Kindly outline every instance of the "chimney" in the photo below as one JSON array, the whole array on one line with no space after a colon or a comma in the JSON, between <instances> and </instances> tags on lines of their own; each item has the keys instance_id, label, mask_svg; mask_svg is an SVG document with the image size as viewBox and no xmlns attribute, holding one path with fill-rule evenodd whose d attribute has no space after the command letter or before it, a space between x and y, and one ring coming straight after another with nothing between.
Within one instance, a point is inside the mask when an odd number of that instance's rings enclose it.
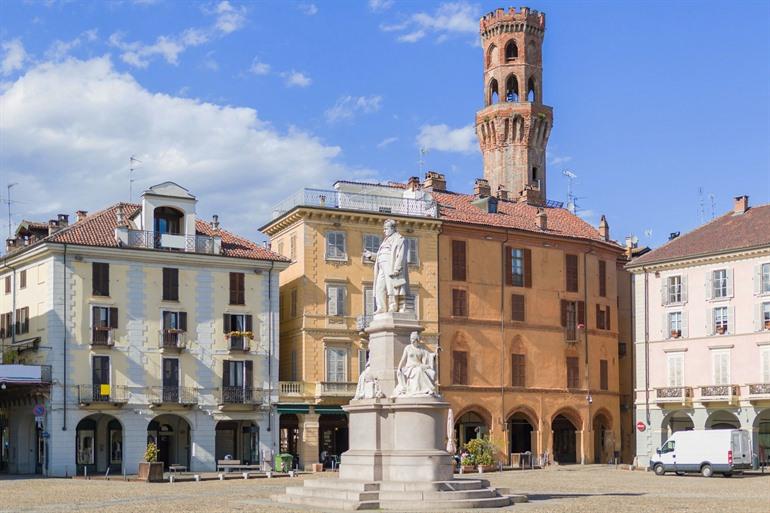
<instances>
[{"instance_id":1,"label":"chimney","mask_svg":"<svg viewBox=\"0 0 770 513\"><path fill-rule=\"evenodd\" d=\"M412 190L410 191L418 190L420 186L420 182L419 177L415 176L413 176L408 179L407 186L407 190Z\"/></svg>"},{"instance_id":2,"label":"chimney","mask_svg":"<svg viewBox=\"0 0 770 513\"><path fill-rule=\"evenodd\" d=\"M547 215L544 208L539 208L536 217L536 223L539 229L543 231L547 231Z\"/></svg>"},{"instance_id":3,"label":"chimney","mask_svg":"<svg viewBox=\"0 0 770 513\"><path fill-rule=\"evenodd\" d=\"M610 230L605 215L602 215L599 225L599 229L598 230L600 235L604 241L610 241Z\"/></svg>"},{"instance_id":4,"label":"chimney","mask_svg":"<svg viewBox=\"0 0 770 513\"><path fill-rule=\"evenodd\" d=\"M123 206L122 204L118 204L116 211L116 214L117 226L123 226L126 224L125 221Z\"/></svg>"},{"instance_id":5,"label":"chimney","mask_svg":"<svg viewBox=\"0 0 770 513\"><path fill-rule=\"evenodd\" d=\"M507 201L508 199L508 192L503 185L498 185L497 194L497 198L500 200Z\"/></svg>"},{"instance_id":6,"label":"chimney","mask_svg":"<svg viewBox=\"0 0 770 513\"><path fill-rule=\"evenodd\" d=\"M733 215L739 215L745 213L749 208L749 199L748 195L743 195L734 198L734 208Z\"/></svg>"},{"instance_id":7,"label":"chimney","mask_svg":"<svg viewBox=\"0 0 770 513\"><path fill-rule=\"evenodd\" d=\"M48 234L49 236L53 234L59 230L59 224L58 220L52 219L48 221Z\"/></svg>"},{"instance_id":8,"label":"chimney","mask_svg":"<svg viewBox=\"0 0 770 513\"><path fill-rule=\"evenodd\" d=\"M68 223L69 215L65 214L58 214L58 223L60 228L68 227Z\"/></svg>"},{"instance_id":9,"label":"chimney","mask_svg":"<svg viewBox=\"0 0 770 513\"><path fill-rule=\"evenodd\" d=\"M6 240L6 253L9 253L15 249L16 249L16 245L17 239L15 238L9 238L7 239Z\"/></svg>"},{"instance_id":10,"label":"chimney","mask_svg":"<svg viewBox=\"0 0 770 513\"><path fill-rule=\"evenodd\" d=\"M474 195L478 198L488 197L491 196L491 188L489 184L488 180L481 178L476 178L474 186Z\"/></svg>"},{"instance_id":11,"label":"chimney","mask_svg":"<svg viewBox=\"0 0 770 513\"><path fill-rule=\"evenodd\" d=\"M84 220L87 216L88 211L83 210L80 210L76 211L76 222L80 222Z\"/></svg>"},{"instance_id":12,"label":"chimney","mask_svg":"<svg viewBox=\"0 0 770 513\"><path fill-rule=\"evenodd\" d=\"M219 231L220 226L219 221L219 216L215 213L212 217L211 228L215 231Z\"/></svg>"},{"instance_id":13,"label":"chimney","mask_svg":"<svg viewBox=\"0 0 770 513\"><path fill-rule=\"evenodd\" d=\"M446 191L446 179L444 175L435 171L428 171L425 176L425 180L423 186L425 189L433 191L442 192Z\"/></svg>"}]
</instances>

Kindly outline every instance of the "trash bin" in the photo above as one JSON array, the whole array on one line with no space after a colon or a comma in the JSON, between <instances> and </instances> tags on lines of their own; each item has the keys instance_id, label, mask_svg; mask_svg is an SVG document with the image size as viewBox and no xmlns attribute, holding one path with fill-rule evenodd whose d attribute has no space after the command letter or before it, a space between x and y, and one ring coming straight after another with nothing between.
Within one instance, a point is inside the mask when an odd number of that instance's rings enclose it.
<instances>
[{"instance_id":1,"label":"trash bin","mask_svg":"<svg viewBox=\"0 0 770 513\"><path fill-rule=\"evenodd\" d=\"M274 467L276 471L286 472L292 469L292 464L294 458L292 454L285 453L275 454L274 463Z\"/></svg>"}]
</instances>

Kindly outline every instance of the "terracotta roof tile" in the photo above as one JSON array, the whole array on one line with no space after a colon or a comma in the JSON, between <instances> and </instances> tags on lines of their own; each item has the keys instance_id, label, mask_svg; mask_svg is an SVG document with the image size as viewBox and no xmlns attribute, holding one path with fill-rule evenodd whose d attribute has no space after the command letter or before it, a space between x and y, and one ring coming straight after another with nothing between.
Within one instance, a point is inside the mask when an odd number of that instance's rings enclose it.
<instances>
[{"instance_id":1,"label":"terracotta roof tile","mask_svg":"<svg viewBox=\"0 0 770 513\"><path fill-rule=\"evenodd\" d=\"M662 246L642 256L631 261L628 267L633 267L658 262L676 260L717 253L740 250L764 246L770 246L770 204L750 208L744 213L735 215L732 211L666 243Z\"/></svg>"},{"instance_id":2,"label":"terracotta roof tile","mask_svg":"<svg viewBox=\"0 0 770 513\"><path fill-rule=\"evenodd\" d=\"M137 204L125 203L118 203L98 212L89 215L85 219L60 230L51 235L36 241L28 247L44 242L62 243L103 247L119 247L115 237L115 229L117 225L117 208L122 207L130 229L138 228L131 220L139 214L141 206ZM222 256L257 260L288 261L290 260L255 243L224 230L220 229L219 234L222 239ZM214 230L204 221L196 220L196 234L210 236L214 235Z\"/></svg>"}]
</instances>

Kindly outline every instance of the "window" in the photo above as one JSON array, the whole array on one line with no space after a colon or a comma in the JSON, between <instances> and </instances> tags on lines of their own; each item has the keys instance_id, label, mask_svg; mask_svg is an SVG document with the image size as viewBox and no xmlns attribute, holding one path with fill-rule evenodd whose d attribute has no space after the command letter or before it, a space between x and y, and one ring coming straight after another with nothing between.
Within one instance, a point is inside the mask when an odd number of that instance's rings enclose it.
<instances>
[{"instance_id":1,"label":"window","mask_svg":"<svg viewBox=\"0 0 770 513\"><path fill-rule=\"evenodd\" d=\"M682 334L682 312L668 312L668 338L679 338Z\"/></svg>"},{"instance_id":2,"label":"window","mask_svg":"<svg viewBox=\"0 0 770 513\"><path fill-rule=\"evenodd\" d=\"M0 338L12 337L13 327L13 312L8 312L0 315Z\"/></svg>"},{"instance_id":3,"label":"window","mask_svg":"<svg viewBox=\"0 0 770 513\"><path fill-rule=\"evenodd\" d=\"M661 450L661 454L665 454L667 453L674 452L675 450L675 440L669 440L662 446Z\"/></svg>"},{"instance_id":4,"label":"window","mask_svg":"<svg viewBox=\"0 0 770 513\"><path fill-rule=\"evenodd\" d=\"M764 347L761 351L761 375L763 383L770 383L770 347Z\"/></svg>"},{"instance_id":5,"label":"window","mask_svg":"<svg viewBox=\"0 0 770 513\"><path fill-rule=\"evenodd\" d=\"M97 296L109 296L109 264L105 263L95 262L92 265L92 295Z\"/></svg>"},{"instance_id":6,"label":"window","mask_svg":"<svg viewBox=\"0 0 770 513\"><path fill-rule=\"evenodd\" d=\"M10 276L6 276L4 282L4 286L5 294L10 294L11 290L11 276L9 275Z\"/></svg>"},{"instance_id":7,"label":"window","mask_svg":"<svg viewBox=\"0 0 770 513\"><path fill-rule=\"evenodd\" d=\"M326 382L347 382L347 349L338 347L326 347Z\"/></svg>"},{"instance_id":8,"label":"window","mask_svg":"<svg viewBox=\"0 0 770 513\"><path fill-rule=\"evenodd\" d=\"M26 288L27 284L27 272L26 270L22 270L19 274L19 288L22 289Z\"/></svg>"},{"instance_id":9,"label":"window","mask_svg":"<svg viewBox=\"0 0 770 513\"><path fill-rule=\"evenodd\" d=\"M579 365L579 361L578 357L566 357L567 375L567 388L574 389L579 388L580 386Z\"/></svg>"},{"instance_id":10,"label":"window","mask_svg":"<svg viewBox=\"0 0 770 513\"><path fill-rule=\"evenodd\" d=\"M619 342L618 345L618 354L621 358L626 356L627 352L627 343L625 342Z\"/></svg>"},{"instance_id":11,"label":"window","mask_svg":"<svg viewBox=\"0 0 770 513\"><path fill-rule=\"evenodd\" d=\"M245 273L230 272L229 275L229 304L234 305L245 305Z\"/></svg>"},{"instance_id":12,"label":"window","mask_svg":"<svg viewBox=\"0 0 770 513\"><path fill-rule=\"evenodd\" d=\"M531 250L527 249L507 248L506 253L506 284L510 286L527 287L531 287Z\"/></svg>"},{"instance_id":13,"label":"window","mask_svg":"<svg viewBox=\"0 0 770 513\"><path fill-rule=\"evenodd\" d=\"M466 241L452 240L452 280L457 281L466 281Z\"/></svg>"},{"instance_id":14,"label":"window","mask_svg":"<svg viewBox=\"0 0 770 513\"><path fill-rule=\"evenodd\" d=\"M511 296L512 312L511 320L516 321L525 321L525 295L514 294Z\"/></svg>"},{"instance_id":15,"label":"window","mask_svg":"<svg viewBox=\"0 0 770 513\"><path fill-rule=\"evenodd\" d=\"M770 330L770 302L766 302L759 305L760 313L759 317L760 325L758 330Z\"/></svg>"},{"instance_id":16,"label":"window","mask_svg":"<svg viewBox=\"0 0 770 513\"><path fill-rule=\"evenodd\" d=\"M602 297L606 297L606 262L600 259L598 263L599 277L599 295Z\"/></svg>"},{"instance_id":17,"label":"window","mask_svg":"<svg viewBox=\"0 0 770 513\"><path fill-rule=\"evenodd\" d=\"M92 344L110 345L114 342L112 334L112 330L117 329L118 325L118 308L110 307L92 306Z\"/></svg>"},{"instance_id":18,"label":"window","mask_svg":"<svg viewBox=\"0 0 770 513\"><path fill-rule=\"evenodd\" d=\"M577 255L566 254L565 259L566 281L566 290L570 292L578 292L579 288L578 273L578 259Z\"/></svg>"},{"instance_id":19,"label":"window","mask_svg":"<svg viewBox=\"0 0 770 513\"><path fill-rule=\"evenodd\" d=\"M283 256L284 254L284 243L283 241L279 241L277 245L277 253Z\"/></svg>"},{"instance_id":20,"label":"window","mask_svg":"<svg viewBox=\"0 0 770 513\"><path fill-rule=\"evenodd\" d=\"M377 253L378 250L381 243L381 238L377 235L369 234L365 234L363 242L364 251L368 251L372 253Z\"/></svg>"},{"instance_id":21,"label":"window","mask_svg":"<svg viewBox=\"0 0 770 513\"><path fill-rule=\"evenodd\" d=\"M585 324L585 303L582 301L575 301L561 300L561 325L566 329L566 341L577 341L577 333L578 327L584 328Z\"/></svg>"},{"instance_id":22,"label":"window","mask_svg":"<svg viewBox=\"0 0 770 513\"><path fill-rule=\"evenodd\" d=\"M92 398L96 401L109 401L110 397L110 382L110 366L109 357L105 356L92 356Z\"/></svg>"},{"instance_id":23,"label":"window","mask_svg":"<svg viewBox=\"0 0 770 513\"><path fill-rule=\"evenodd\" d=\"M517 387L525 387L525 354L512 354L512 386Z\"/></svg>"},{"instance_id":24,"label":"window","mask_svg":"<svg viewBox=\"0 0 770 513\"><path fill-rule=\"evenodd\" d=\"M725 385L730 384L730 352L727 350L712 350L712 359L713 385Z\"/></svg>"},{"instance_id":25,"label":"window","mask_svg":"<svg viewBox=\"0 0 770 513\"><path fill-rule=\"evenodd\" d=\"M468 313L467 308L467 292L462 289L452 289L452 306L452 315L456 317L467 317Z\"/></svg>"},{"instance_id":26,"label":"window","mask_svg":"<svg viewBox=\"0 0 770 513\"><path fill-rule=\"evenodd\" d=\"M712 298L723 298L728 297L728 274L726 269L720 269L712 272Z\"/></svg>"},{"instance_id":27,"label":"window","mask_svg":"<svg viewBox=\"0 0 770 513\"><path fill-rule=\"evenodd\" d=\"M369 356L369 351L365 349L358 349L358 364L359 376L364 372Z\"/></svg>"},{"instance_id":28,"label":"window","mask_svg":"<svg viewBox=\"0 0 770 513\"><path fill-rule=\"evenodd\" d=\"M223 360L223 390L222 399L224 403L243 403L250 402L253 396L253 361L248 361Z\"/></svg>"},{"instance_id":29,"label":"window","mask_svg":"<svg viewBox=\"0 0 770 513\"><path fill-rule=\"evenodd\" d=\"M598 304L596 306L596 325L597 329L607 330L611 330L610 309L610 305L602 306Z\"/></svg>"},{"instance_id":30,"label":"window","mask_svg":"<svg viewBox=\"0 0 770 513\"><path fill-rule=\"evenodd\" d=\"M364 315L368 317L373 316L375 309L375 300L372 286L366 286L363 288L364 296Z\"/></svg>"},{"instance_id":31,"label":"window","mask_svg":"<svg viewBox=\"0 0 770 513\"><path fill-rule=\"evenodd\" d=\"M511 40L506 44L505 49L505 57L507 61L515 60L518 56L518 50L517 46L515 42Z\"/></svg>"},{"instance_id":32,"label":"window","mask_svg":"<svg viewBox=\"0 0 770 513\"><path fill-rule=\"evenodd\" d=\"M326 259L335 260L347 260L345 234L344 232L328 232L326 235Z\"/></svg>"},{"instance_id":33,"label":"window","mask_svg":"<svg viewBox=\"0 0 770 513\"><path fill-rule=\"evenodd\" d=\"M415 265L419 264L418 239L416 238L408 237L404 239L407 251L407 263Z\"/></svg>"},{"instance_id":34,"label":"window","mask_svg":"<svg viewBox=\"0 0 770 513\"><path fill-rule=\"evenodd\" d=\"M16 318L15 329L17 335L25 334L29 332L29 307L24 307L16 310Z\"/></svg>"},{"instance_id":35,"label":"window","mask_svg":"<svg viewBox=\"0 0 770 513\"><path fill-rule=\"evenodd\" d=\"M719 334L724 334L729 332L729 328L728 307L718 307L713 309L713 332Z\"/></svg>"},{"instance_id":36,"label":"window","mask_svg":"<svg viewBox=\"0 0 770 513\"><path fill-rule=\"evenodd\" d=\"M225 313L223 316L223 332L229 340L229 346L230 350L249 350L249 341L254 336L253 331L253 317L249 314L231 314Z\"/></svg>"},{"instance_id":37,"label":"window","mask_svg":"<svg viewBox=\"0 0 770 513\"><path fill-rule=\"evenodd\" d=\"M163 346L178 347L182 338L181 334L187 331L187 312L169 311L162 311L162 340Z\"/></svg>"},{"instance_id":38,"label":"window","mask_svg":"<svg viewBox=\"0 0 770 513\"><path fill-rule=\"evenodd\" d=\"M665 304L677 304L683 302L683 289L682 276L677 275L675 276L671 276L667 278L665 297Z\"/></svg>"},{"instance_id":39,"label":"window","mask_svg":"<svg viewBox=\"0 0 770 513\"><path fill-rule=\"evenodd\" d=\"M345 316L345 287L341 285L329 285L327 288L327 315L332 316Z\"/></svg>"},{"instance_id":40,"label":"window","mask_svg":"<svg viewBox=\"0 0 770 513\"><path fill-rule=\"evenodd\" d=\"M760 266L759 275L760 273L759 280L760 285L759 290L759 294L765 294L770 293L770 263L765 263Z\"/></svg>"},{"instance_id":41,"label":"window","mask_svg":"<svg viewBox=\"0 0 770 513\"><path fill-rule=\"evenodd\" d=\"M296 261L296 244L297 238L295 234L290 235L290 254L289 256L292 261Z\"/></svg>"},{"instance_id":42,"label":"window","mask_svg":"<svg viewBox=\"0 0 770 513\"><path fill-rule=\"evenodd\" d=\"M289 314L290 318L297 318L298 302L298 295L297 289L292 289L290 293L290 310Z\"/></svg>"},{"instance_id":43,"label":"window","mask_svg":"<svg viewBox=\"0 0 770 513\"><path fill-rule=\"evenodd\" d=\"M683 386L684 366L684 353L679 352L675 353L667 353L667 381L669 387L679 387Z\"/></svg>"},{"instance_id":44,"label":"window","mask_svg":"<svg viewBox=\"0 0 770 513\"><path fill-rule=\"evenodd\" d=\"M468 381L467 370L468 370L467 351L452 351L452 383L459 385L467 385Z\"/></svg>"},{"instance_id":45,"label":"window","mask_svg":"<svg viewBox=\"0 0 770 513\"><path fill-rule=\"evenodd\" d=\"M604 359L600 359L600 390L608 390L608 360Z\"/></svg>"},{"instance_id":46,"label":"window","mask_svg":"<svg viewBox=\"0 0 770 513\"><path fill-rule=\"evenodd\" d=\"M290 372L290 381L298 381L297 355L296 349L291 351Z\"/></svg>"},{"instance_id":47,"label":"window","mask_svg":"<svg viewBox=\"0 0 770 513\"><path fill-rule=\"evenodd\" d=\"M165 301L178 301L179 297L178 284L178 269L174 268L162 268L162 276L163 280L162 285L163 289L162 294L162 299Z\"/></svg>"}]
</instances>

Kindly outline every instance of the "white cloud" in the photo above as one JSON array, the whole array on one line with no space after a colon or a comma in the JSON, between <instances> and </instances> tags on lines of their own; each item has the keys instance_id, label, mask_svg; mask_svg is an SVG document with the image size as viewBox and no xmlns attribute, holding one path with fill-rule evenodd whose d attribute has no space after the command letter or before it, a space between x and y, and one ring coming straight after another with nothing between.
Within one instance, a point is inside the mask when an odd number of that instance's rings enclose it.
<instances>
[{"instance_id":1,"label":"white cloud","mask_svg":"<svg viewBox=\"0 0 770 513\"><path fill-rule=\"evenodd\" d=\"M289 87L305 87L309 86L312 82L311 78L304 74L304 73L293 70L289 72L280 73L282 77L284 77L286 85Z\"/></svg>"},{"instance_id":2,"label":"white cloud","mask_svg":"<svg viewBox=\"0 0 770 513\"><path fill-rule=\"evenodd\" d=\"M318 8L315 4L311 3L302 3L298 5L298 9L305 15L312 16L318 13Z\"/></svg>"},{"instance_id":3,"label":"white cloud","mask_svg":"<svg viewBox=\"0 0 770 513\"><path fill-rule=\"evenodd\" d=\"M369 96L344 96L339 98L336 102L334 106L325 111L325 116L328 122L333 122L351 119L358 113L362 113L366 114L379 111L382 105L382 97L377 95Z\"/></svg>"},{"instance_id":4,"label":"white cloud","mask_svg":"<svg viewBox=\"0 0 770 513\"><path fill-rule=\"evenodd\" d=\"M438 125L423 125L417 137L417 144L422 148L448 152L471 153L477 150L477 140L473 124L455 129L452 129L444 123Z\"/></svg>"},{"instance_id":5,"label":"white cloud","mask_svg":"<svg viewBox=\"0 0 770 513\"><path fill-rule=\"evenodd\" d=\"M213 11L216 16L215 27L224 34L229 34L243 27L246 21L246 11L244 7L236 8L232 6L229 1L223 0L217 4Z\"/></svg>"},{"instance_id":6,"label":"white cloud","mask_svg":"<svg viewBox=\"0 0 770 513\"><path fill-rule=\"evenodd\" d=\"M249 72L256 75L265 75L269 74L271 70L271 66L268 64L260 61L258 57L255 57L253 60L251 65L249 69Z\"/></svg>"},{"instance_id":7,"label":"white cloud","mask_svg":"<svg viewBox=\"0 0 770 513\"><path fill-rule=\"evenodd\" d=\"M313 135L296 128L279 131L250 108L223 106L151 91L143 88L131 75L115 71L109 56L85 61L71 59L58 63L43 63L29 70L0 94L0 131L3 135L3 180L20 183L18 193L27 193L36 200L19 207L19 215L46 220L53 214L81 209L93 211L114 202L128 199L128 157L133 154L143 163L135 173L134 192L166 180L172 180L190 189L200 199L199 214L205 218L219 212L225 227L256 238L255 226L268 219L273 204L302 186L322 186L339 177L362 174L338 163L341 148L325 144Z\"/></svg>"},{"instance_id":8,"label":"white cloud","mask_svg":"<svg viewBox=\"0 0 770 513\"><path fill-rule=\"evenodd\" d=\"M18 38L12 40L2 42L1 46L3 53L2 60L0 60L0 72L3 75L9 75L12 73L21 69L28 58L26 51L20 39Z\"/></svg>"},{"instance_id":9,"label":"white cloud","mask_svg":"<svg viewBox=\"0 0 770 513\"><path fill-rule=\"evenodd\" d=\"M433 13L420 12L413 14L405 20L399 23L390 25L386 24L381 25L381 30L388 32L402 32L396 37L399 42L415 43L429 34L434 34L437 42L444 42L450 35L465 34L477 34L479 27L478 7L462 1L441 4Z\"/></svg>"},{"instance_id":10,"label":"white cloud","mask_svg":"<svg viewBox=\"0 0 770 513\"><path fill-rule=\"evenodd\" d=\"M98 38L98 33L97 29L91 29L83 32L74 39L66 41L57 39L49 46L45 53L46 60L61 60L69 56L73 49L80 47L85 42L95 42Z\"/></svg>"},{"instance_id":11,"label":"white cloud","mask_svg":"<svg viewBox=\"0 0 770 513\"><path fill-rule=\"evenodd\" d=\"M379 12L384 11L388 9L393 6L394 0L369 0L368 4L371 11L375 12Z\"/></svg>"},{"instance_id":12,"label":"white cloud","mask_svg":"<svg viewBox=\"0 0 770 513\"><path fill-rule=\"evenodd\" d=\"M203 60L202 65L204 68L210 71L219 71L219 65L214 56L214 52L209 50L206 54Z\"/></svg>"},{"instance_id":13,"label":"white cloud","mask_svg":"<svg viewBox=\"0 0 770 513\"><path fill-rule=\"evenodd\" d=\"M377 148L381 149L386 147L395 142L398 141L398 137L389 137L384 139L377 144Z\"/></svg>"}]
</instances>

